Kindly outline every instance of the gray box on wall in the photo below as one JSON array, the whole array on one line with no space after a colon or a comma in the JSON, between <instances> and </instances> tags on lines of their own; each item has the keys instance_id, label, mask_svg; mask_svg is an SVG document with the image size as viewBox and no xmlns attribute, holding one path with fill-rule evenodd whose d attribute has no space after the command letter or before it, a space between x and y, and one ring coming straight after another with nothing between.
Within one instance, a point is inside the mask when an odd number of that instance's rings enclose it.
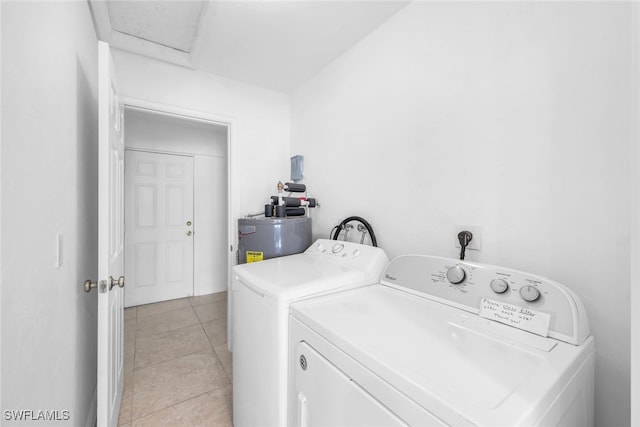
<instances>
[{"instance_id":1,"label":"gray box on wall","mask_svg":"<svg viewBox=\"0 0 640 427\"><path fill-rule=\"evenodd\" d=\"M290 158L291 164L291 180L295 182L301 181L303 178L303 169L304 157L301 155L296 155Z\"/></svg>"}]
</instances>

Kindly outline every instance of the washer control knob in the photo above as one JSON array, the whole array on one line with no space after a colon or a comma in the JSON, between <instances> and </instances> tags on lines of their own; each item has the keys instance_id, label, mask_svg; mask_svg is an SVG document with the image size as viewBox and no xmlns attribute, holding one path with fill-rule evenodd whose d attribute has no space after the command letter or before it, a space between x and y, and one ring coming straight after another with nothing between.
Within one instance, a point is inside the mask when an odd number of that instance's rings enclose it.
<instances>
[{"instance_id":1,"label":"washer control knob","mask_svg":"<svg viewBox=\"0 0 640 427\"><path fill-rule=\"evenodd\" d=\"M344 249L344 244L340 243L336 244L332 247L332 251L335 255Z\"/></svg>"},{"instance_id":2,"label":"washer control knob","mask_svg":"<svg viewBox=\"0 0 640 427\"><path fill-rule=\"evenodd\" d=\"M531 285L527 285L522 287L521 287L519 292L522 299L528 302L533 302L539 299L540 295L540 291L535 287Z\"/></svg>"},{"instance_id":3,"label":"washer control knob","mask_svg":"<svg viewBox=\"0 0 640 427\"><path fill-rule=\"evenodd\" d=\"M448 281L453 284L460 284L465 280L466 276L465 270L461 266L457 265L452 267L447 270L446 275Z\"/></svg>"},{"instance_id":4,"label":"washer control knob","mask_svg":"<svg viewBox=\"0 0 640 427\"><path fill-rule=\"evenodd\" d=\"M490 282L490 286L492 290L496 293L500 294L506 292L509 288L507 281L503 279L499 278L495 278Z\"/></svg>"}]
</instances>

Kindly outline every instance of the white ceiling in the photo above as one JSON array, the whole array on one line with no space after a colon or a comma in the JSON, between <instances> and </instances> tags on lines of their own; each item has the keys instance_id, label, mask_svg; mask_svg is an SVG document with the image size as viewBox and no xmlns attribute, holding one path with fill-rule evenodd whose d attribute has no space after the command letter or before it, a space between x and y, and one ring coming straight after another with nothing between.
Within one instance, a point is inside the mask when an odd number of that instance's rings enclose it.
<instances>
[{"instance_id":1,"label":"white ceiling","mask_svg":"<svg viewBox=\"0 0 640 427\"><path fill-rule=\"evenodd\" d=\"M89 0L100 39L108 42L115 47L161 60L216 74L228 78L284 92L290 92L322 69L406 5L411 0L284 0L280 1L264 0L185 0L179 1Z\"/></svg>"}]
</instances>

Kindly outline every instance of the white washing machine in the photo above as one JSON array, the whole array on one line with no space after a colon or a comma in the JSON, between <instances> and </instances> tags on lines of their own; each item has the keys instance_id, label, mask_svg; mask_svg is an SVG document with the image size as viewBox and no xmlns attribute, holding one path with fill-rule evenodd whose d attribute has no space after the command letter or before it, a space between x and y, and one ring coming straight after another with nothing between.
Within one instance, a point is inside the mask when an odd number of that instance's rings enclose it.
<instances>
[{"instance_id":1,"label":"white washing machine","mask_svg":"<svg viewBox=\"0 0 640 427\"><path fill-rule=\"evenodd\" d=\"M378 284L296 303L291 306L289 425L302 426L546 426L592 426L594 390L594 340L590 335L585 309L576 295L561 284L544 278L513 270L429 256L410 255L393 259Z\"/></svg>"},{"instance_id":2,"label":"white washing machine","mask_svg":"<svg viewBox=\"0 0 640 427\"><path fill-rule=\"evenodd\" d=\"M280 427L287 425L287 410L289 311L290 303L303 299L375 283L388 263L388 258L382 249L353 243L321 239L312 244L304 253L233 267L231 300L233 352L233 419L235 427L275 426Z\"/></svg>"}]
</instances>

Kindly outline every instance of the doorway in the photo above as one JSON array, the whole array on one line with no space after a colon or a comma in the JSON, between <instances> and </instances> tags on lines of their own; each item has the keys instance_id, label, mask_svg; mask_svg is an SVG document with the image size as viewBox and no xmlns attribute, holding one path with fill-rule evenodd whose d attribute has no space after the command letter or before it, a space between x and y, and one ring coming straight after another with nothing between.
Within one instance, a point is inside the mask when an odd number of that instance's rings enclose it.
<instances>
[{"instance_id":1,"label":"doorway","mask_svg":"<svg viewBox=\"0 0 640 427\"><path fill-rule=\"evenodd\" d=\"M125 273L129 279L125 293L125 307L225 291L227 287L228 215L228 125L208 120L127 105L125 112Z\"/></svg>"},{"instance_id":2,"label":"doorway","mask_svg":"<svg viewBox=\"0 0 640 427\"><path fill-rule=\"evenodd\" d=\"M184 297L193 295L194 279L193 209L194 203L193 156L140 151L127 149L125 153L125 225L125 274L129 279L129 285L125 291L126 306L134 306Z\"/></svg>"}]
</instances>

